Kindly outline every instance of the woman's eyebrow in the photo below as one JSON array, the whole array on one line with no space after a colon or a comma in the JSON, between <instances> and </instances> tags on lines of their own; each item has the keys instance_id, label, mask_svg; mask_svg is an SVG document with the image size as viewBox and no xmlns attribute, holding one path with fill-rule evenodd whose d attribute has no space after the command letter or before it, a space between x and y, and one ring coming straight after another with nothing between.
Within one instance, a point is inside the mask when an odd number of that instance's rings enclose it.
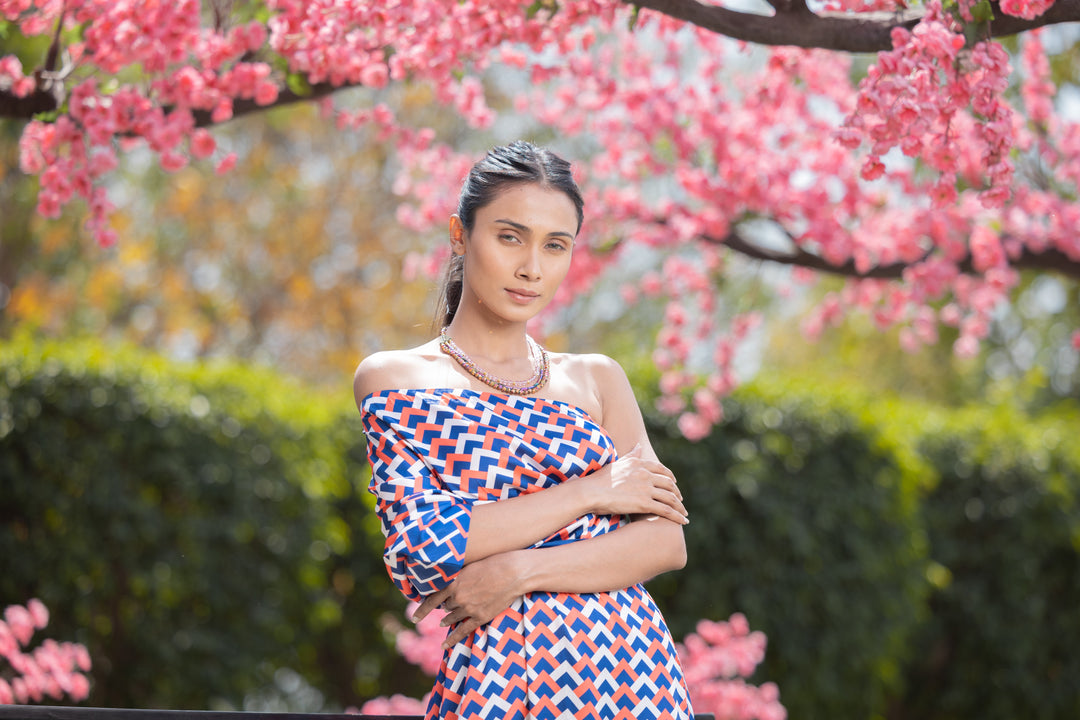
<instances>
[{"instance_id":1,"label":"woman's eyebrow","mask_svg":"<svg viewBox=\"0 0 1080 720\"><path fill-rule=\"evenodd\" d=\"M531 232L531 229L525 225L505 218L496 220L493 222L506 224L522 232ZM572 241L575 237L570 233L563 231L557 231L549 233L549 237L554 236L564 236Z\"/></svg>"},{"instance_id":2,"label":"woman's eyebrow","mask_svg":"<svg viewBox=\"0 0 1080 720\"><path fill-rule=\"evenodd\" d=\"M497 223L501 223L506 224L520 231L525 232L529 231L529 229L526 225L507 219L499 219L494 221Z\"/></svg>"}]
</instances>

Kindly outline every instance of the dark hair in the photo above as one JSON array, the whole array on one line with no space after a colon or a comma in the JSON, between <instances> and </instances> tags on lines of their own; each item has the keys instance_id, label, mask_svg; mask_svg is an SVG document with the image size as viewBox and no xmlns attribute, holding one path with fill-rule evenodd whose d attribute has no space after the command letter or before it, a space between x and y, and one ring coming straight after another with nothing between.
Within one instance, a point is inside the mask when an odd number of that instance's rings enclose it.
<instances>
[{"instance_id":1,"label":"dark hair","mask_svg":"<svg viewBox=\"0 0 1080 720\"><path fill-rule=\"evenodd\" d=\"M533 183L565 193L575 205L578 223L576 232L580 230L583 220L584 201L580 190L573 178L569 162L547 149L535 146L525 141L519 140L508 145L492 148L485 157L473 166L463 184L459 198L457 214L466 233L470 233L474 226L477 211L493 201L498 194L510 186ZM436 320L440 327L447 325L452 321L461 297L463 278L463 256L454 255L450 259L442 286Z\"/></svg>"}]
</instances>

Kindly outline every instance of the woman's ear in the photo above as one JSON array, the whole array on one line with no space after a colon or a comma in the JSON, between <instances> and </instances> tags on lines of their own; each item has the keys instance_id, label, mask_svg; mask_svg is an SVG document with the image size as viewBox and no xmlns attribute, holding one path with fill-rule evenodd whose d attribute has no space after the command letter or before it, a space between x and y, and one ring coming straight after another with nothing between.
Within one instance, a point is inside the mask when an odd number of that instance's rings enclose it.
<instances>
[{"instance_id":1,"label":"woman's ear","mask_svg":"<svg viewBox=\"0 0 1080 720\"><path fill-rule=\"evenodd\" d=\"M454 255L465 255L465 229L458 215L455 214L450 217L449 229L451 249Z\"/></svg>"}]
</instances>

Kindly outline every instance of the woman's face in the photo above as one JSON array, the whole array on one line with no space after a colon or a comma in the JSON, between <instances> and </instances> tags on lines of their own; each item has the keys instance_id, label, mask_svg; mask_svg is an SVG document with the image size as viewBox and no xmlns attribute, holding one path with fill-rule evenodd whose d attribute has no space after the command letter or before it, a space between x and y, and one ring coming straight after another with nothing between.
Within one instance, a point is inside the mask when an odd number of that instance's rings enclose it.
<instances>
[{"instance_id":1,"label":"woman's face","mask_svg":"<svg viewBox=\"0 0 1080 720\"><path fill-rule=\"evenodd\" d=\"M575 205L565 193L533 184L511 185L495 196L494 200L476 211L473 231L466 236L457 215L451 221L451 242L454 253L464 255L464 281L459 311L471 305L504 321L523 322L534 316L550 302L569 269L578 221Z\"/></svg>"}]
</instances>

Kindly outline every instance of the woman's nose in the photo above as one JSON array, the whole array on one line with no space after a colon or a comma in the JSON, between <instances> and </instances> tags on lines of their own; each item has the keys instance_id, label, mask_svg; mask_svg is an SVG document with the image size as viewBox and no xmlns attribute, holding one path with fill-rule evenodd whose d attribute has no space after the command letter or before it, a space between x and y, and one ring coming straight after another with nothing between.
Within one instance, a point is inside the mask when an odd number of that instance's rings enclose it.
<instances>
[{"instance_id":1,"label":"woman's nose","mask_svg":"<svg viewBox=\"0 0 1080 720\"><path fill-rule=\"evenodd\" d=\"M535 280L539 280L542 274L539 249L529 248L524 256L518 269L518 276L524 279Z\"/></svg>"}]
</instances>

